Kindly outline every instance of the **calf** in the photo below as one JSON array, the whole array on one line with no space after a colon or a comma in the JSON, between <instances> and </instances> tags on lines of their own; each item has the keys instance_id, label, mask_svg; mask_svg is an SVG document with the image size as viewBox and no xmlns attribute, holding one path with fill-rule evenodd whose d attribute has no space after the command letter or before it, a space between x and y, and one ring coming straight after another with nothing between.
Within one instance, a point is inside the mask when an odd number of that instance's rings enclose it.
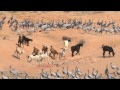
<instances>
[{"instance_id":1,"label":"calf","mask_svg":"<svg viewBox=\"0 0 120 90\"><path fill-rule=\"evenodd\" d=\"M80 50L80 46L84 47L83 46L83 44L80 44L80 43L76 45L71 47L72 54L72 58L74 56L74 52L77 51L76 55L77 54L79 53L80 54L79 52Z\"/></svg>"},{"instance_id":2,"label":"calf","mask_svg":"<svg viewBox=\"0 0 120 90\"><path fill-rule=\"evenodd\" d=\"M109 46L106 46L102 45L103 53L103 57L105 57L105 52L108 51L109 52L109 56L112 51L113 56L113 58L115 54L113 48Z\"/></svg>"}]
</instances>

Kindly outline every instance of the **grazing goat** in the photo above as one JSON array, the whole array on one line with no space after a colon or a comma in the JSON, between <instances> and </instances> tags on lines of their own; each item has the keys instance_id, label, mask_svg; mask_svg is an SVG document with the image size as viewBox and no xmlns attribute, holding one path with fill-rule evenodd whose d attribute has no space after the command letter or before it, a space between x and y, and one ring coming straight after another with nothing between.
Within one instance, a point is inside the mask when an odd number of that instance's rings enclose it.
<instances>
[{"instance_id":1,"label":"grazing goat","mask_svg":"<svg viewBox=\"0 0 120 90\"><path fill-rule=\"evenodd\" d=\"M63 56L65 60L65 56L66 48L62 48L59 53L59 60L60 58L60 61Z\"/></svg>"},{"instance_id":2,"label":"grazing goat","mask_svg":"<svg viewBox=\"0 0 120 90\"><path fill-rule=\"evenodd\" d=\"M80 50L80 46L84 47L83 46L83 44L80 44L80 43L76 45L71 47L72 54L72 58L74 55L74 51L77 51L76 55L77 54L79 53L80 54L79 52Z\"/></svg>"},{"instance_id":3,"label":"grazing goat","mask_svg":"<svg viewBox=\"0 0 120 90\"><path fill-rule=\"evenodd\" d=\"M21 59L20 58L20 56L23 52L24 54L24 50L21 50L17 45L16 47L16 51L15 49L14 55L14 57L16 53L17 54L17 58ZM19 54L19 58L18 56Z\"/></svg>"},{"instance_id":4,"label":"grazing goat","mask_svg":"<svg viewBox=\"0 0 120 90\"><path fill-rule=\"evenodd\" d=\"M112 51L113 56L113 58L115 54L113 48L109 46L106 46L102 45L103 53L103 57L105 57L105 52L108 51L109 52L109 56Z\"/></svg>"},{"instance_id":5,"label":"grazing goat","mask_svg":"<svg viewBox=\"0 0 120 90\"><path fill-rule=\"evenodd\" d=\"M50 51L50 55L52 58L56 59L55 58L56 53L58 56L58 52L51 46ZM53 57L51 55L52 53L53 55Z\"/></svg>"}]
</instances>

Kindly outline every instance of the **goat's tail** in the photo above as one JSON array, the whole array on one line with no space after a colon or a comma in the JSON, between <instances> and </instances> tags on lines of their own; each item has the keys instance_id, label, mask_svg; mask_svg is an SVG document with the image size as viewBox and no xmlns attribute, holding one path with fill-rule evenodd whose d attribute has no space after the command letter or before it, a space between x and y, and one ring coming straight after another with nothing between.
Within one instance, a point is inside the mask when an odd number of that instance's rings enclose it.
<instances>
[{"instance_id":1,"label":"goat's tail","mask_svg":"<svg viewBox=\"0 0 120 90\"><path fill-rule=\"evenodd\" d=\"M103 49L104 45L104 43L102 46Z\"/></svg>"}]
</instances>

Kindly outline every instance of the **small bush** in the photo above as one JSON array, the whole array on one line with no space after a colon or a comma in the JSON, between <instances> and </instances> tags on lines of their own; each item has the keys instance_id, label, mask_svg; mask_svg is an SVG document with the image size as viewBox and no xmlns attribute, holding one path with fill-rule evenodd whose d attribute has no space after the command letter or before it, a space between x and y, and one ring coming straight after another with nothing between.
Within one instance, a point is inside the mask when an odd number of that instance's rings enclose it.
<instances>
[{"instance_id":1,"label":"small bush","mask_svg":"<svg viewBox=\"0 0 120 90\"><path fill-rule=\"evenodd\" d=\"M79 44L84 44L85 42L84 38L83 40L82 38L80 41L79 39Z\"/></svg>"},{"instance_id":2,"label":"small bush","mask_svg":"<svg viewBox=\"0 0 120 90\"><path fill-rule=\"evenodd\" d=\"M67 36L63 36L63 38L61 39L66 40L71 40L71 38Z\"/></svg>"}]
</instances>

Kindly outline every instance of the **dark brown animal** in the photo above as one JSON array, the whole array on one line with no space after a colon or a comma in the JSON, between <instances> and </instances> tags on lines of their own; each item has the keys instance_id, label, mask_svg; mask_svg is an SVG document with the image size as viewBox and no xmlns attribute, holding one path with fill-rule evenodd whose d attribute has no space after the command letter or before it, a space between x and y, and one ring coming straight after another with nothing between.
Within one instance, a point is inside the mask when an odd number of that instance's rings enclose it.
<instances>
[{"instance_id":1,"label":"dark brown animal","mask_svg":"<svg viewBox=\"0 0 120 90\"><path fill-rule=\"evenodd\" d=\"M80 55L80 46L83 47L83 44L79 44L81 43L78 44L74 46L71 46L72 56L73 58L74 54L75 50L77 53L75 53Z\"/></svg>"},{"instance_id":2,"label":"dark brown animal","mask_svg":"<svg viewBox=\"0 0 120 90\"><path fill-rule=\"evenodd\" d=\"M55 59L55 55L57 54L58 55L57 49L56 51L51 45L50 51L51 53L50 52L50 57L54 59ZM51 54L53 54L53 58L51 55Z\"/></svg>"},{"instance_id":3,"label":"dark brown animal","mask_svg":"<svg viewBox=\"0 0 120 90\"><path fill-rule=\"evenodd\" d=\"M113 58L115 54L113 48L109 46L106 46L102 45L103 52L103 56L105 59L105 52L108 51L109 52L109 56L111 52L113 54Z\"/></svg>"},{"instance_id":4,"label":"dark brown animal","mask_svg":"<svg viewBox=\"0 0 120 90\"><path fill-rule=\"evenodd\" d=\"M36 56L34 55L38 55L39 51L39 49L35 47L34 48L32 54L32 55Z\"/></svg>"},{"instance_id":5,"label":"dark brown animal","mask_svg":"<svg viewBox=\"0 0 120 90\"><path fill-rule=\"evenodd\" d=\"M48 47L43 45L42 51L45 55L46 52L48 52Z\"/></svg>"}]
</instances>

